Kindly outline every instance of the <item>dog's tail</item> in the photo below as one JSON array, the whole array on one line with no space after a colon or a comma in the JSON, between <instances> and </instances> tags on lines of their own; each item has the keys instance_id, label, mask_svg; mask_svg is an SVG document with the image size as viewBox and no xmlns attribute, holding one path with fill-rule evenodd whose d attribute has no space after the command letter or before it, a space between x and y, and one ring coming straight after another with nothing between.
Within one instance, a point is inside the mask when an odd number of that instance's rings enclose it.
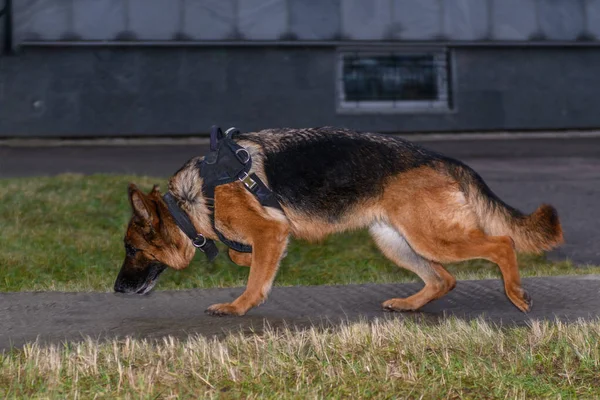
<instances>
[{"instance_id":1,"label":"dog's tail","mask_svg":"<svg viewBox=\"0 0 600 400\"><path fill-rule=\"evenodd\" d=\"M481 227L487 235L508 235L513 239L517 250L522 252L537 253L551 249L563 243L563 232L556 209L552 205L542 204L532 214L526 215L502 201L487 185L477 173L469 167L459 162L448 164L450 175L456 179L467 199L468 204L472 207L479 219Z\"/></svg>"}]
</instances>

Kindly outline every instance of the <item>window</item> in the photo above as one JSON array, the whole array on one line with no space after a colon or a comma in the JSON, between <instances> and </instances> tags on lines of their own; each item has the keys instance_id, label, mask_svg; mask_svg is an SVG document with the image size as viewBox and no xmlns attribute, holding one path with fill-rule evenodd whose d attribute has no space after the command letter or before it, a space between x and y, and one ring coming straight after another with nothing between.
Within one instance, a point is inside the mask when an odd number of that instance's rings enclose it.
<instances>
[{"instance_id":1,"label":"window","mask_svg":"<svg viewBox=\"0 0 600 400\"><path fill-rule=\"evenodd\" d=\"M338 110L354 112L407 112L442 111L450 109L447 51L391 52L341 51L339 55L338 78Z\"/></svg>"}]
</instances>

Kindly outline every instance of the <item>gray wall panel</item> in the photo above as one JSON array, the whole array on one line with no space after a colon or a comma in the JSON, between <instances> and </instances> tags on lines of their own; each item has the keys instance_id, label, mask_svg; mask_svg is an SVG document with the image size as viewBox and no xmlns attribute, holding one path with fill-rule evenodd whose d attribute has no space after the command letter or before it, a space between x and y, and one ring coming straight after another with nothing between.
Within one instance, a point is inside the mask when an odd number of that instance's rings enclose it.
<instances>
[{"instance_id":1,"label":"gray wall panel","mask_svg":"<svg viewBox=\"0 0 600 400\"><path fill-rule=\"evenodd\" d=\"M496 0L491 3L492 9L492 35L495 39L502 40L527 40L535 36L538 32L536 12L536 0Z\"/></svg>"},{"instance_id":2,"label":"gray wall panel","mask_svg":"<svg viewBox=\"0 0 600 400\"><path fill-rule=\"evenodd\" d=\"M126 14L127 16L126 3L122 0L77 0L73 2L73 18L74 34L81 38L85 38L89 40L113 40L126 29Z\"/></svg>"},{"instance_id":3,"label":"gray wall panel","mask_svg":"<svg viewBox=\"0 0 600 400\"><path fill-rule=\"evenodd\" d=\"M67 1L45 0L22 0L18 1L13 1L13 15L15 38L18 43L23 39L44 40L58 40L62 39L71 27L72 19L72 12L71 3Z\"/></svg>"},{"instance_id":4,"label":"gray wall panel","mask_svg":"<svg viewBox=\"0 0 600 400\"><path fill-rule=\"evenodd\" d=\"M183 33L191 39L200 40L219 40L236 39L236 17L235 0L185 0L184 5L184 12Z\"/></svg>"},{"instance_id":5,"label":"gray wall panel","mask_svg":"<svg viewBox=\"0 0 600 400\"><path fill-rule=\"evenodd\" d=\"M490 28L488 14L489 16L488 2L479 0L443 0L444 25L444 29L443 33L445 37L458 40L480 40L489 38Z\"/></svg>"},{"instance_id":6,"label":"gray wall panel","mask_svg":"<svg viewBox=\"0 0 600 400\"><path fill-rule=\"evenodd\" d=\"M581 34L585 23L583 11L582 0L572 0L568 1L562 0L538 0L538 12L539 24L542 32L547 39L554 40L574 40Z\"/></svg>"},{"instance_id":7,"label":"gray wall panel","mask_svg":"<svg viewBox=\"0 0 600 400\"><path fill-rule=\"evenodd\" d=\"M276 40L282 38L287 33L289 18L286 0L244 0L238 2L239 13L238 28L242 38L250 40Z\"/></svg>"},{"instance_id":8,"label":"gray wall panel","mask_svg":"<svg viewBox=\"0 0 600 400\"><path fill-rule=\"evenodd\" d=\"M295 48L231 47L230 48L112 49L67 48L63 49L29 49L18 56L0 58L0 136L72 136L193 134L206 131L211 124L232 125L248 130L270 127L335 125L382 132L600 128L600 113L596 112L600 101L599 48L538 48L508 49L454 48L454 111L438 113L370 114L340 114L336 112L336 77L337 55L334 48L322 47Z\"/></svg>"},{"instance_id":9,"label":"gray wall panel","mask_svg":"<svg viewBox=\"0 0 600 400\"><path fill-rule=\"evenodd\" d=\"M143 40L173 40L180 31L183 17L181 13L180 0L126 0L129 7L129 30L135 35L136 39Z\"/></svg>"},{"instance_id":10,"label":"gray wall panel","mask_svg":"<svg viewBox=\"0 0 600 400\"><path fill-rule=\"evenodd\" d=\"M434 40L442 35L443 26L442 28L442 3L438 0L422 0L417 2L413 0L393 0L393 10L394 24L395 28L393 33L395 39L410 40Z\"/></svg>"},{"instance_id":11,"label":"gray wall panel","mask_svg":"<svg viewBox=\"0 0 600 400\"><path fill-rule=\"evenodd\" d=\"M593 35L596 40L600 39L600 0L587 0L586 5L586 23L587 33Z\"/></svg>"},{"instance_id":12,"label":"gray wall panel","mask_svg":"<svg viewBox=\"0 0 600 400\"><path fill-rule=\"evenodd\" d=\"M342 0L341 8L342 28L342 37L351 40L377 40L391 37L390 26L392 23L391 2L394 0L374 0L367 2L360 0Z\"/></svg>"},{"instance_id":13,"label":"gray wall panel","mask_svg":"<svg viewBox=\"0 0 600 400\"><path fill-rule=\"evenodd\" d=\"M306 40L330 40L339 38L340 34L340 0L289 0L290 26L290 32L294 38L300 38Z\"/></svg>"}]
</instances>

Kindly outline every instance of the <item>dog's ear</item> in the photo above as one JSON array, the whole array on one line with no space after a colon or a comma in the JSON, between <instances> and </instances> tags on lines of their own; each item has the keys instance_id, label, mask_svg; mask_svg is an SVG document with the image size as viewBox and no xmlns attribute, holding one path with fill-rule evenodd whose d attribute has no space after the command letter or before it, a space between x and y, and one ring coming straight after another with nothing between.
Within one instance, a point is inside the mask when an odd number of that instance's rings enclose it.
<instances>
[{"instance_id":1,"label":"dog's ear","mask_svg":"<svg viewBox=\"0 0 600 400\"><path fill-rule=\"evenodd\" d=\"M159 198L161 197L161 193L160 190L159 185L155 184L149 194L151 196L153 196Z\"/></svg>"},{"instance_id":2,"label":"dog's ear","mask_svg":"<svg viewBox=\"0 0 600 400\"><path fill-rule=\"evenodd\" d=\"M143 193L139 190L135 184L130 183L128 190L129 198L130 202L134 215L142 221L147 222L151 222L151 204Z\"/></svg>"}]
</instances>

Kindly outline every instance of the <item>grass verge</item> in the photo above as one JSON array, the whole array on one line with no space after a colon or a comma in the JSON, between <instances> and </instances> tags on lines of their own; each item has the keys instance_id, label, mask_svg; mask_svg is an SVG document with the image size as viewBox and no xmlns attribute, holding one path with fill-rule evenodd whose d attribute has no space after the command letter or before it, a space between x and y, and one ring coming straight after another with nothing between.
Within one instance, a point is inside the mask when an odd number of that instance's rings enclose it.
<instances>
[{"instance_id":1,"label":"grass verge","mask_svg":"<svg viewBox=\"0 0 600 400\"><path fill-rule=\"evenodd\" d=\"M351 324L334 330L268 331L262 335L232 335L221 341L196 337L181 341L169 338L157 343L129 339L98 344L91 340L78 344L44 347L33 344L0 356L0 397L39 398L226 398L513 398L600 398L600 322L566 324L534 321L530 327L499 329L481 321L469 322L452 319L438 325L396 321Z\"/></svg>"},{"instance_id":2,"label":"grass verge","mask_svg":"<svg viewBox=\"0 0 600 400\"><path fill-rule=\"evenodd\" d=\"M0 291L60 290L65 291L110 291L124 256L122 240L126 224L130 214L126 193L127 182L133 181L148 191L155 182L166 188L166 180L147 177L96 175L63 175L58 177L40 178L0 179L0 264L2 268L0 279ZM379 252L365 231L332 236L319 244L309 244L293 240L276 278L276 285L302 285L413 281L418 279L415 275L394 265ZM183 271L168 271L161 277L157 289L240 286L245 284L249 269L235 266L224 253L211 265L199 252L190 267ZM578 268L568 262L550 263L542 257L522 255L520 261L522 276L582 274L600 273L600 267ZM485 261L473 261L449 266L449 270L459 279L500 278L497 267Z\"/></svg>"}]
</instances>

